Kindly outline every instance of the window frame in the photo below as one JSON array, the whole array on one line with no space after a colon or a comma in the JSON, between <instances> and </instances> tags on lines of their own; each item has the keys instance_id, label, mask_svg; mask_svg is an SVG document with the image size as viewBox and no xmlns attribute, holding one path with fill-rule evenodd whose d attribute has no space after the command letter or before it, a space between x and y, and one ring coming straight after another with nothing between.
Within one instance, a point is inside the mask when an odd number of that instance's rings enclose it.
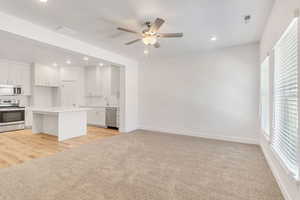
<instances>
[{"instance_id":1,"label":"window frame","mask_svg":"<svg viewBox=\"0 0 300 200\"><path fill-rule=\"evenodd\" d=\"M269 78L270 88L269 86L270 104L271 108L269 117L271 121L271 131L269 136L267 139L269 143L271 151L272 151L275 157L279 162L280 164L289 176L293 178L294 182L295 180L297 184L300 184L300 100L300 46L300 19L297 15L291 22L287 29L286 27L284 32L272 50L271 55L269 55L269 66L270 64ZM272 143L274 139L274 124L273 126L274 118L274 96L275 74L275 48L277 45L284 37L288 32L289 28L295 23L297 23L298 33L297 35L298 39L297 43L298 43L297 67L298 73L297 75L298 79L297 85L298 87L297 95L298 95L297 101L298 101L297 105L298 111L298 128L297 132L296 151L296 156L297 172L293 173L291 169L288 166L285 161L276 151L272 146Z\"/></svg>"}]
</instances>

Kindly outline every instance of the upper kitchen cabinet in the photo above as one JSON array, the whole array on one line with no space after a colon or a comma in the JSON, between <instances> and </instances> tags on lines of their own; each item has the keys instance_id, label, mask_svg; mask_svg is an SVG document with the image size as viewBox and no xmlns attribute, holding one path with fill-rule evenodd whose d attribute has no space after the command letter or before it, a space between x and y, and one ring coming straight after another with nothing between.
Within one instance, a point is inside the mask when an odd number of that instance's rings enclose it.
<instances>
[{"instance_id":1,"label":"upper kitchen cabinet","mask_svg":"<svg viewBox=\"0 0 300 200\"><path fill-rule=\"evenodd\" d=\"M77 81L79 77L79 74L80 72L78 67L61 67L60 70L60 77L61 81Z\"/></svg>"},{"instance_id":2,"label":"upper kitchen cabinet","mask_svg":"<svg viewBox=\"0 0 300 200\"><path fill-rule=\"evenodd\" d=\"M111 83L110 94L111 96L115 96L119 97L120 95L120 67L112 66L111 69L111 78L110 85Z\"/></svg>"},{"instance_id":3,"label":"upper kitchen cabinet","mask_svg":"<svg viewBox=\"0 0 300 200\"><path fill-rule=\"evenodd\" d=\"M88 66L90 67L86 67L85 71L86 89L86 96L91 97L109 97L114 96L118 97L120 92L120 69L119 67L109 66L102 67L96 66Z\"/></svg>"},{"instance_id":4,"label":"upper kitchen cabinet","mask_svg":"<svg viewBox=\"0 0 300 200\"><path fill-rule=\"evenodd\" d=\"M21 67L19 63L17 63L10 61L1 60L0 63L0 82L1 84L12 85L21 85L21 81L20 79L22 75L20 71Z\"/></svg>"},{"instance_id":5,"label":"upper kitchen cabinet","mask_svg":"<svg viewBox=\"0 0 300 200\"><path fill-rule=\"evenodd\" d=\"M60 81L59 68L56 66L51 66L36 64L33 65L34 69L34 84L35 86L54 87L59 87L60 83Z\"/></svg>"},{"instance_id":6,"label":"upper kitchen cabinet","mask_svg":"<svg viewBox=\"0 0 300 200\"><path fill-rule=\"evenodd\" d=\"M21 86L23 91L22 94L25 95L31 95L31 69L29 64L5 60L0 60L0 84L11 85L16 85Z\"/></svg>"},{"instance_id":7,"label":"upper kitchen cabinet","mask_svg":"<svg viewBox=\"0 0 300 200\"><path fill-rule=\"evenodd\" d=\"M85 70L86 89L86 96L89 97L101 97L103 94L102 77L101 68L98 66L87 66Z\"/></svg>"},{"instance_id":8,"label":"upper kitchen cabinet","mask_svg":"<svg viewBox=\"0 0 300 200\"><path fill-rule=\"evenodd\" d=\"M9 71L10 67L8 62L2 61L0 61L0 84L9 84L9 78L8 80Z\"/></svg>"},{"instance_id":9,"label":"upper kitchen cabinet","mask_svg":"<svg viewBox=\"0 0 300 200\"><path fill-rule=\"evenodd\" d=\"M22 90L22 94L26 96L30 96L32 94L31 90L32 86L32 82L31 75L32 77L31 73L32 74L31 68L29 65L28 67L24 67L20 69L21 75L22 75L20 79L21 80Z\"/></svg>"},{"instance_id":10,"label":"upper kitchen cabinet","mask_svg":"<svg viewBox=\"0 0 300 200\"><path fill-rule=\"evenodd\" d=\"M120 92L120 69L119 67L111 66L107 66L100 69L102 69L102 77L103 75L102 81L103 89L103 93L105 97L116 96L118 97Z\"/></svg>"}]
</instances>

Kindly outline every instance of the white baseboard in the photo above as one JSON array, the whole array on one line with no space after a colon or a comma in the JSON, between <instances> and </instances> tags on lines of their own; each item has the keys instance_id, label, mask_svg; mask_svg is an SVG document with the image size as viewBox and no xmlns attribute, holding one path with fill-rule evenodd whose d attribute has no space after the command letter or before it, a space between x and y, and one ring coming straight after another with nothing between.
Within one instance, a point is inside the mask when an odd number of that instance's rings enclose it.
<instances>
[{"instance_id":1,"label":"white baseboard","mask_svg":"<svg viewBox=\"0 0 300 200\"><path fill-rule=\"evenodd\" d=\"M165 133L181 135L191 136L209 139L212 139L226 141L242 143L249 144L254 144L258 145L259 143L259 141L255 139L249 138L231 137L232 136L217 135L205 133L188 131L186 130L172 130L160 128L156 128L144 126L140 126L140 128L138 129L144 130L160 132Z\"/></svg>"},{"instance_id":2,"label":"white baseboard","mask_svg":"<svg viewBox=\"0 0 300 200\"><path fill-rule=\"evenodd\" d=\"M284 181L283 182L282 176L278 170L280 170L276 166L280 164L279 162L275 164L276 160L274 162L274 158L271 158L272 154L271 156L272 152L273 154L272 150L268 150L265 148L269 148L269 147L261 143L260 145L267 162L276 180L281 191L283 196L284 196L285 200L295 200L290 195L288 191L287 186ZM284 170L284 169L281 170L283 171L282 174L288 176ZM292 183L293 181L296 186L297 184L297 182L295 180L291 180ZM290 177L287 178L291 179ZM270 152L267 152L268 151Z\"/></svg>"}]
</instances>

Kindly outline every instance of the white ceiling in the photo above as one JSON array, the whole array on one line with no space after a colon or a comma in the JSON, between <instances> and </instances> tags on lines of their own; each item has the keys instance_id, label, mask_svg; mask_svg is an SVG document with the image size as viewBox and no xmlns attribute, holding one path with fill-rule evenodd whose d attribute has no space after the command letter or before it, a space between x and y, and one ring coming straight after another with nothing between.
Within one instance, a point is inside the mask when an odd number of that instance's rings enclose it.
<instances>
[{"instance_id":1,"label":"white ceiling","mask_svg":"<svg viewBox=\"0 0 300 200\"><path fill-rule=\"evenodd\" d=\"M48 65L52 65L55 63L61 66L75 66L80 67L94 65L99 65L101 62L105 65L109 65L114 64L107 61L101 60L96 58L90 57L88 61L84 60L85 55L84 55L67 50L46 44L19 36L9 33L0 30L0 43L2 48L0 48L0 59L4 59L27 63L38 63ZM66 64L67 59L71 61L71 64Z\"/></svg>"},{"instance_id":2,"label":"white ceiling","mask_svg":"<svg viewBox=\"0 0 300 200\"><path fill-rule=\"evenodd\" d=\"M0 0L0 11L9 14L25 19L48 28L54 30L59 26L64 26L75 31L72 36L123 55L138 59L143 57L144 46L141 42L127 47L123 44L136 38L133 35L116 30L117 26L127 27L136 30L143 30L142 24L148 20L153 20L157 17L165 18L166 22L160 32L184 32L184 38L178 39L165 39L161 40L161 49L150 49L151 56L172 56L185 53L209 50L215 48L220 48L259 41L265 23L271 8L273 4L273 0L146 0L49 0L45 5L37 0ZM252 17L250 24L243 24L243 16L251 13ZM214 42L209 41L212 35L218 36L218 41Z\"/></svg>"}]
</instances>

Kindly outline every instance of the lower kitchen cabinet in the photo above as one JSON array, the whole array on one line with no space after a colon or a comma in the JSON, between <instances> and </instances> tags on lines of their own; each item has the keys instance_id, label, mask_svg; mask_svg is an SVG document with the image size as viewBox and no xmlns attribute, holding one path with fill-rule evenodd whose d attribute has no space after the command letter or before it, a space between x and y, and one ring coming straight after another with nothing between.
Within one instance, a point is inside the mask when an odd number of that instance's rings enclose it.
<instances>
[{"instance_id":1,"label":"lower kitchen cabinet","mask_svg":"<svg viewBox=\"0 0 300 200\"><path fill-rule=\"evenodd\" d=\"M32 117L33 119L32 114L31 108L27 107L25 109L25 127L31 127L32 125Z\"/></svg>"},{"instance_id":2,"label":"lower kitchen cabinet","mask_svg":"<svg viewBox=\"0 0 300 200\"><path fill-rule=\"evenodd\" d=\"M105 119L105 108L94 108L93 110L89 110L87 114L87 120L89 125L101 126L104 127L106 126Z\"/></svg>"}]
</instances>

